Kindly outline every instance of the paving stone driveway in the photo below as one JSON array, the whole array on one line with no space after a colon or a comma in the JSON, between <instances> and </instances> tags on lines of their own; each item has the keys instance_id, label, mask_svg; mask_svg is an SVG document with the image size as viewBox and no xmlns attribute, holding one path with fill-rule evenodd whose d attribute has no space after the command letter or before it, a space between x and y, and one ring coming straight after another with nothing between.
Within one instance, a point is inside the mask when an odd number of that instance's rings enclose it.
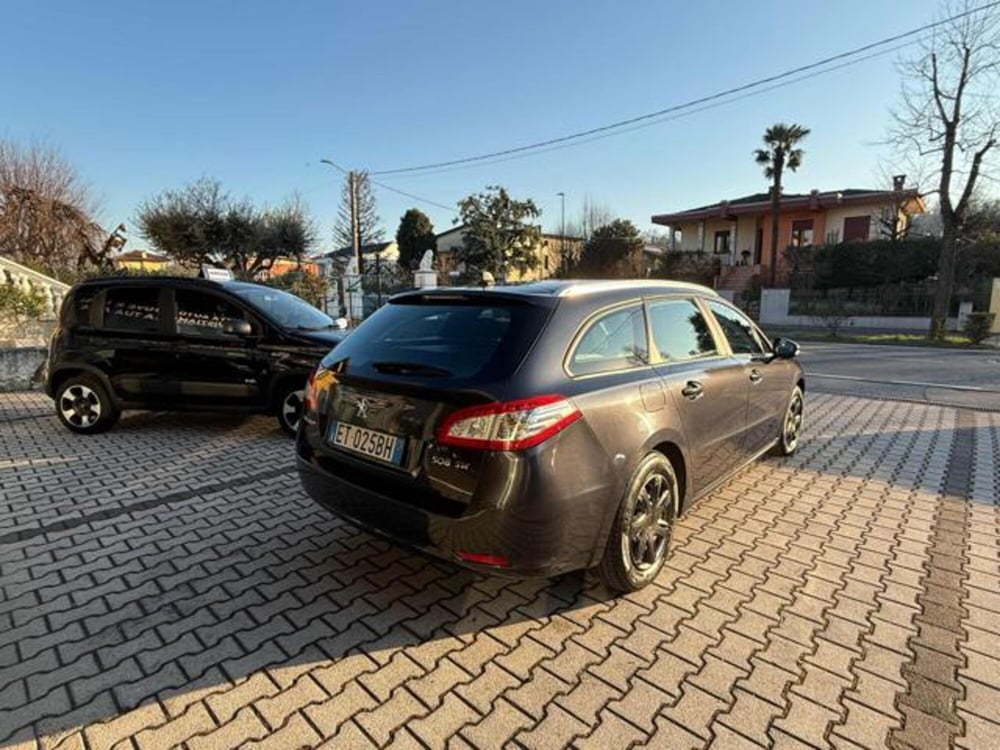
<instances>
[{"instance_id":1,"label":"paving stone driveway","mask_svg":"<svg viewBox=\"0 0 1000 750\"><path fill-rule=\"evenodd\" d=\"M331 518L301 493L290 459L291 444L268 419L135 414L106 435L80 439L61 429L38 394L7 394L0 404L0 746L86 748L365 747L698 747L1000 747L1000 415L917 404L810 394L808 434L796 458L760 462L688 511L675 533L675 547L657 584L627 598L613 599L590 576L570 575L551 582L484 578L409 554Z\"/></svg>"}]
</instances>

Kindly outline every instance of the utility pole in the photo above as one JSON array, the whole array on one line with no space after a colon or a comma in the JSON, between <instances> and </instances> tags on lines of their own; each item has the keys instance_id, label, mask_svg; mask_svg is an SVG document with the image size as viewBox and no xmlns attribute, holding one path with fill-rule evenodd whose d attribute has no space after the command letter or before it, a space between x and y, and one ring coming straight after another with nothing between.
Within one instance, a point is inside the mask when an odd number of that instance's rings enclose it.
<instances>
[{"instance_id":1,"label":"utility pole","mask_svg":"<svg viewBox=\"0 0 1000 750\"><path fill-rule=\"evenodd\" d=\"M323 158L319 161L336 169L347 175L348 179L352 245L352 249L355 262L359 275L363 270L362 265L363 259L360 247L360 227L358 209L358 173L354 170L348 170L328 159Z\"/></svg>"},{"instance_id":2,"label":"utility pole","mask_svg":"<svg viewBox=\"0 0 1000 750\"><path fill-rule=\"evenodd\" d=\"M348 173L349 187L350 209L352 244L353 254L359 275L363 275L363 261L360 243L360 228L358 212L358 199L357 192L358 176L356 171L352 170Z\"/></svg>"}]
</instances>

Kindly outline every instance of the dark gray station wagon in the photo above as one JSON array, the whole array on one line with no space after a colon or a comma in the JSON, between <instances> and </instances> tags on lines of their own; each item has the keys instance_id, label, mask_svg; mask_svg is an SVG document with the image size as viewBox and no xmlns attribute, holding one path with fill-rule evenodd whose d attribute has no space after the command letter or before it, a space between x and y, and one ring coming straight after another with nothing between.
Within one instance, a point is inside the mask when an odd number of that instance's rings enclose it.
<instances>
[{"instance_id":1,"label":"dark gray station wagon","mask_svg":"<svg viewBox=\"0 0 1000 750\"><path fill-rule=\"evenodd\" d=\"M306 490L322 505L349 520L399 542L477 569L534 577L598 566L609 587L621 591L635 590L651 581L663 565L674 519L691 502L767 451L788 455L796 449L802 427L804 382L794 341L769 341L752 321L710 289L678 282L544 282L509 288L438 290L397 295L327 356L309 382L297 444L299 472Z\"/></svg>"}]
</instances>

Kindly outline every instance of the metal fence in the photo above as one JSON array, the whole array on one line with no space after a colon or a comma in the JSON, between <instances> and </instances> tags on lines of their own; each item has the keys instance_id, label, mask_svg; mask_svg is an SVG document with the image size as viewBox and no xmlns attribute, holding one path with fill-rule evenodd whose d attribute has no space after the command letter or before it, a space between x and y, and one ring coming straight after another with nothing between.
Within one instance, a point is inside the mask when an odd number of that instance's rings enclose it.
<instances>
[{"instance_id":1,"label":"metal fence","mask_svg":"<svg viewBox=\"0 0 1000 750\"><path fill-rule=\"evenodd\" d=\"M845 315L901 317L929 317L933 311L934 286L922 284L896 284L884 286L823 289L793 288L790 293L789 313L793 315L814 315L835 311Z\"/></svg>"},{"instance_id":2,"label":"metal fence","mask_svg":"<svg viewBox=\"0 0 1000 750\"><path fill-rule=\"evenodd\" d=\"M793 286L790 292L789 315L814 315L834 312L845 315L896 317L928 317L932 316L936 283L932 282L917 283L900 283L888 285L827 289L797 288ZM958 316L960 303L971 302L975 311L989 310L991 279L975 279L957 280L953 290L949 311L950 317Z\"/></svg>"}]
</instances>

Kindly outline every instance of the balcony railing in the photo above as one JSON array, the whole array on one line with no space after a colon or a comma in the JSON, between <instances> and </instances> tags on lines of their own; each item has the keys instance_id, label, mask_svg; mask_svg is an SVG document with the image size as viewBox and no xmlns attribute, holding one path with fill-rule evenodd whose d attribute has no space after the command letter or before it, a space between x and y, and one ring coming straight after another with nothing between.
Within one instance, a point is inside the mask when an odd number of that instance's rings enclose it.
<instances>
[{"instance_id":1,"label":"balcony railing","mask_svg":"<svg viewBox=\"0 0 1000 750\"><path fill-rule=\"evenodd\" d=\"M42 298L43 310L39 319L45 321L55 320L65 295L71 287L67 284L6 258L0 257L0 284L11 284L28 293L35 292Z\"/></svg>"}]
</instances>

